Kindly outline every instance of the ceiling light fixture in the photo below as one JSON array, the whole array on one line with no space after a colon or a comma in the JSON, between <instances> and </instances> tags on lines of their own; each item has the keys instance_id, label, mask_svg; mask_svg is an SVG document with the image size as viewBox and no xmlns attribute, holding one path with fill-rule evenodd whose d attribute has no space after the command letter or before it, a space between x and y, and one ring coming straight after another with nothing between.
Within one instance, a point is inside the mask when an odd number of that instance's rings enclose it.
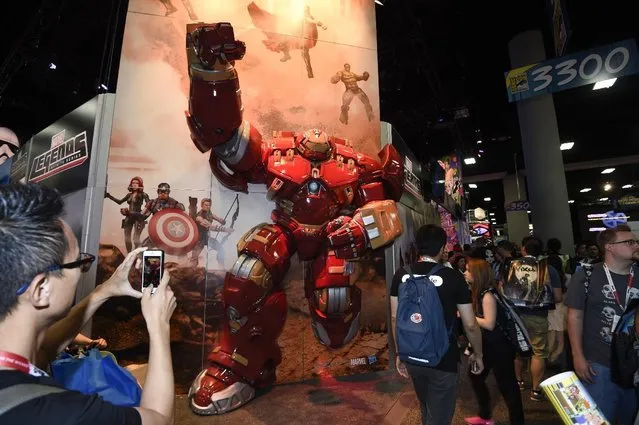
<instances>
[{"instance_id":1,"label":"ceiling light fixture","mask_svg":"<svg viewBox=\"0 0 639 425\"><path fill-rule=\"evenodd\" d=\"M616 170L615 168L608 168L604 169L601 173L602 174L610 174Z\"/></svg>"},{"instance_id":2,"label":"ceiling light fixture","mask_svg":"<svg viewBox=\"0 0 639 425\"><path fill-rule=\"evenodd\" d=\"M490 216L495 216L495 213L491 213L493 212L489 213Z\"/></svg>"},{"instance_id":3,"label":"ceiling light fixture","mask_svg":"<svg viewBox=\"0 0 639 425\"><path fill-rule=\"evenodd\" d=\"M477 143L478 144L482 144L482 140L478 140Z\"/></svg>"},{"instance_id":4,"label":"ceiling light fixture","mask_svg":"<svg viewBox=\"0 0 639 425\"><path fill-rule=\"evenodd\" d=\"M529 210L526 212L529 214L531 214L531 211Z\"/></svg>"},{"instance_id":5,"label":"ceiling light fixture","mask_svg":"<svg viewBox=\"0 0 639 425\"><path fill-rule=\"evenodd\" d=\"M375 3L379 5L383 6L383 3L379 0L375 0Z\"/></svg>"},{"instance_id":6,"label":"ceiling light fixture","mask_svg":"<svg viewBox=\"0 0 639 425\"><path fill-rule=\"evenodd\" d=\"M57 68L56 64L54 63L50 63L48 66L50 70L56 70Z\"/></svg>"},{"instance_id":7,"label":"ceiling light fixture","mask_svg":"<svg viewBox=\"0 0 639 425\"><path fill-rule=\"evenodd\" d=\"M633 185L629 184L622 186L622 189L629 189L633 187Z\"/></svg>"},{"instance_id":8,"label":"ceiling light fixture","mask_svg":"<svg viewBox=\"0 0 639 425\"><path fill-rule=\"evenodd\" d=\"M576 202L573 200L569 200L568 202L569 204L573 204Z\"/></svg>"},{"instance_id":9,"label":"ceiling light fixture","mask_svg":"<svg viewBox=\"0 0 639 425\"><path fill-rule=\"evenodd\" d=\"M573 148L575 143L573 142L566 142L560 144L560 150L564 151L569 150Z\"/></svg>"},{"instance_id":10,"label":"ceiling light fixture","mask_svg":"<svg viewBox=\"0 0 639 425\"><path fill-rule=\"evenodd\" d=\"M604 198L600 198L599 201L607 201L610 199L606 197L602 197Z\"/></svg>"},{"instance_id":11,"label":"ceiling light fixture","mask_svg":"<svg viewBox=\"0 0 639 425\"><path fill-rule=\"evenodd\" d=\"M491 200L491 198L489 197L485 197L484 200L486 202L490 202Z\"/></svg>"},{"instance_id":12,"label":"ceiling light fixture","mask_svg":"<svg viewBox=\"0 0 639 425\"><path fill-rule=\"evenodd\" d=\"M476 164L476 159L473 157L468 157L464 159L464 163L467 165L471 165Z\"/></svg>"},{"instance_id":13,"label":"ceiling light fixture","mask_svg":"<svg viewBox=\"0 0 639 425\"><path fill-rule=\"evenodd\" d=\"M606 183L603 187L604 191L609 191L611 190L613 186L609 183Z\"/></svg>"},{"instance_id":14,"label":"ceiling light fixture","mask_svg":"<svg viewBox=\"0 0 639 425\"><path fill-rule=\"evenodd\" d=\"M608 88L612 87L615 83L617 79L618 78L611 78L613 79L608 79L594 83L593 90L596 90Z\"/></svg>"},{"instance_id":15,"label":"ceiling light fixture","mask_svg":"<svg viewBox=\"0 0 639 425\"><path fill-rule=\"evenodd\" d=\"M579 191L582 193L586 193L591 191L593 189L589 188L584 188Z\"/></svg>"},{"instance_id":16,"label":"ceiling light fixture","mask_svg":"<svg viewBox=\"0 0 639 425\"><path fill-rule=\"evenodd\" d=\"M476 189L478 187L477 184L472 183L467 186L472 189Z\"/></svg>"}]
</instances>

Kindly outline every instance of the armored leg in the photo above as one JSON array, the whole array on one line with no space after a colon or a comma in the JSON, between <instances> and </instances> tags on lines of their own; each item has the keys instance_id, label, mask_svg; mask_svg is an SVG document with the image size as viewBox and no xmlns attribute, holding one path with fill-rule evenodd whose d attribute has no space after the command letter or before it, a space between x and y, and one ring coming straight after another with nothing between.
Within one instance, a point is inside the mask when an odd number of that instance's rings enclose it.
<instances>
[{"instance_id":1,"label":"armored leg","mask_svg":"<svg viewBox=\"0 0 639 425\"><path fill-rule=\"evenodd\" d=\"M166 10L166 14L164 15L168 16L176 12L177 10L177 8L172 4L171 0L160 0L160 2L164 5Z\"/></svg>"},{"instance_id":2,"label":"armored leg","mask_svg":"<svg viewBox=\"0 0 639 425\"><path fill-rule=\"evenodd\" d=\"M273 384L275 380L275 369L281 362L281 353L277 340L284 326L287 311L286 296L279 286L288 269L294 250L290 235L278 226L263 223L253 228L243 236L238 244L239 259L226 275L222 297L227 318L220 332L218 344L208 357L209 367L199 374L192 385L189 393L190 405L195 413L203 415L223 414L244 405L254 397L255 389Z\"/></svg>"},{"instance_id":3,"label":"armored leg","mask_svg":"<svg viewBox=\"0 0 639 425\"><path fill-rule=\"evenodd\" d=\"M305 63L307 72L308 78L314 78L311 62L309 47L303 47L302 50L302 56Z\"/></svg>"},{"instance_id":4,"label":"armored leg","mask_svg":"<svg viewBox=\"0 0 639 425\"><path fill-rule=\"evenodd\" d=\"M365 107L365 110L369 121L372 121L374 118L373 109L369 99L365 92L363 90L359 89L357 96L361 101Z\"/></svg>"},{"instance_id":5,"label":"armored leg","mask_svg":"<svg viewBox=\"0 0 639 425\"><path fill-rule=\"evenodd\" d=\"M350 90L346 90L343 95L341 110L340 119L339 117L340 122L346 125L348 124L348 112L350 108L350 105L354 97L354 93Z\"/></svg>"},{"instance_id":6,"label":"armored leg","mask_svg":"<svg viewBox=\"0 0 639 425\"><path fill-rule=\"evenodd\" d=\"M331 348L339 348L351 342L357 334L360 328L361 290L354 284L354 264L338 258L330 251L312 261L310 273L306 273L305 292L308 300L314 334L321 343Z\"/></svg>"}]
</instances>

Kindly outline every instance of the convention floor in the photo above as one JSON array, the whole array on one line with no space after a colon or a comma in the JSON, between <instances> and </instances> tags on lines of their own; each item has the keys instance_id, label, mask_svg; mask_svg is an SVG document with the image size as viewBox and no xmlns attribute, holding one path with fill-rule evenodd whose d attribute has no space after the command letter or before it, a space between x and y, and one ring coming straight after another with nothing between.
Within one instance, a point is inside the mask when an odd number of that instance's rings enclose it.
<instances>
[{"instance_id":1,"label":"convention floor","mask_svg":"<svg viewBox=\"0 0 639 425\"><path fill-rule=\"evenodd\" d=\"M403 380L393 373L384 372L351 377L343 379L323 378L296 384L276 386L261 394L244 408L219 417L199 417L192 414L184 397L179 397L176 403L176 414L175 423L181 425L234 425L238 424L255 425L378 425L421 425L419 409L412 386L409 382ZM528 399L529 392L525 391L526 423L537 425L560 425L561 421L548 402L533 402ZM463 418L476 413L476 405L468 380L464 374L462 378L454 425L464 425ZM495 420L498 425L508 425L507 411L502 400L498 399L495 408ZM492 394L498 394L492 376L488 381ZM142 381L145 367L141 367L133 372Z\"/></svg>"}]
</instances>

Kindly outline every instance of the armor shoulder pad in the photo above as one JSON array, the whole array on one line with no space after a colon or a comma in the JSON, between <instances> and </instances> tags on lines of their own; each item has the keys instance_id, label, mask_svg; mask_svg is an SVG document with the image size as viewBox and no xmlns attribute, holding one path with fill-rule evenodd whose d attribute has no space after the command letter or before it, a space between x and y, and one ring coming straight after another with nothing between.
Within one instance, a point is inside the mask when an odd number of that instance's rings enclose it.
<instances>
[{"instance_id":1,"label":"armor shoulder pad","mask_svg":"<svg viewBox=\"0 0 639 425\"><path fill-rule=\"evenodd\" d=\"M404 176L404 165L402 157L399 153L391 144L384 146L378 154L381 160L382 178L387 195L392 199L399 202L403 192Z\"/></svg>"}]
</instances>

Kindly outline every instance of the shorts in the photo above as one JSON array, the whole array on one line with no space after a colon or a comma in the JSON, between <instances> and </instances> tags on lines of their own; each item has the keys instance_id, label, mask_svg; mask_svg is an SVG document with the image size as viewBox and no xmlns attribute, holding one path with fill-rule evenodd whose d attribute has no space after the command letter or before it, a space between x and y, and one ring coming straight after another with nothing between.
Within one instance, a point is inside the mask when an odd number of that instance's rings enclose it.
<instances>
[{"instance_id":1,"label":"shorts","mask_svg":"<svg viewBox=\"0 0 639 425\"><path fill-rule=\"evenodd\" d=\"M522 314L521 318L529 334L533 351L534 357L545 359L549 358L549 337L548 339L549 323L548 318L544 316L538 316Z\"/></svg>"},{"instance_id":2,"label":"shorts","mask_svg":"<svg viewBox=\"0 0 639 425\"><path fill-rule=\"evenodd\" d=\"M555 309L548 312L548 323L550 331L555 331L562 332L566 330L566 316L567 308L561 303L557 303Z\"/></svg>"}]
</instances>

